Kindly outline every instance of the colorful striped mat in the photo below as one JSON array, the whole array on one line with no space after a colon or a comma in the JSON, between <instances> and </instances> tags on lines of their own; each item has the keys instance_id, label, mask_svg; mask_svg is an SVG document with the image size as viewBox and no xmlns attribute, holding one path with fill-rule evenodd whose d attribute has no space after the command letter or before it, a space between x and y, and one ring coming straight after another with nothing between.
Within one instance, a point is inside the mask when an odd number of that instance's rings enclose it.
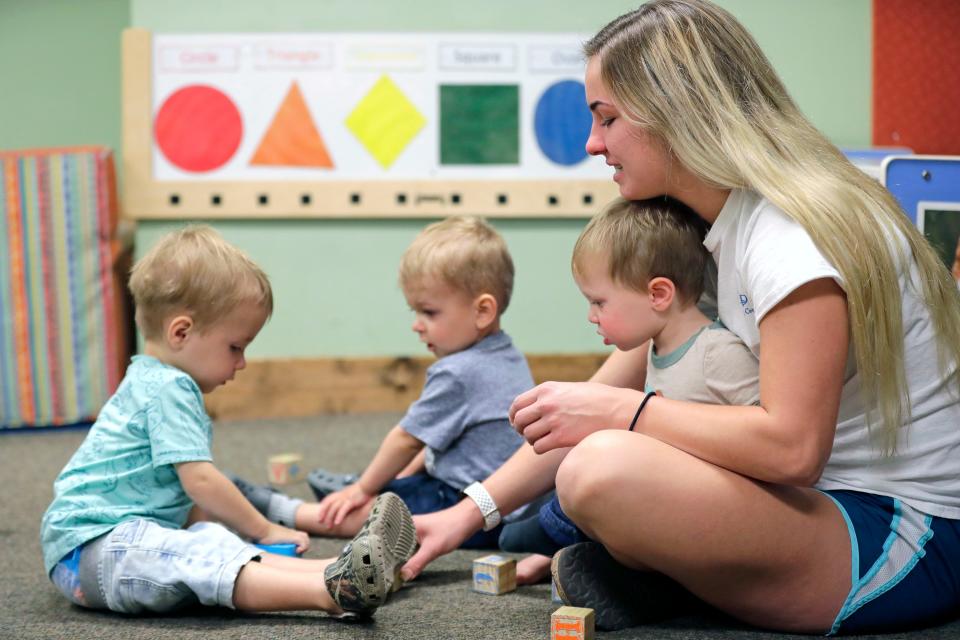
<instances>
[{"instance_id":1,"label":"colorful striped mat","mask_svg":"<svg viewBox=\"0 0 960 640\"><path fill-rule=\"evenodd\" d=\"M119 382L127 357L126 309L119 285L126 274L116 272L122 249L117 238L117 201L112 151L99 147L0 152L0 428L66 425L93 419Z\"/></svg>"}]
</instances>

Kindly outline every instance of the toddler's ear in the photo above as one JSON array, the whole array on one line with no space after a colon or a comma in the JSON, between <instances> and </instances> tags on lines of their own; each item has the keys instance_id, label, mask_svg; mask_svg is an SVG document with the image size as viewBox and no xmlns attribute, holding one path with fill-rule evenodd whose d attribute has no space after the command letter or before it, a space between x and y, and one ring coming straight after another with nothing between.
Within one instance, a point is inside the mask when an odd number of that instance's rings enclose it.
<instances>
[{"instance_id":1,"label":"toddler's ear","mask_svg":"<svg viewBox=\"0 0 960 640\"><path fill-rule=\"evenodd\" d=\"M656 311L666 311L675 299L676 291L674 283L669 278L661 277L656 277L651 279L648 285L648 293L651 304Z\"/></svg>"},{"instance_id":2,"label":"toddler's ear","mask_svg":"<svg viewBox=\"0 0 960 640\"><path fill-rule=\"evenodd\" d=\"M178 315L173 318L167 326L164 335L170 347L174 349L180 348L186 340L194 326L192 318L186 315Z\"/></svg>"},{"instance_id":3,"label":"toddler's ear","mask_svg":"<svg viewBox=\"0 0 960 640\"><path fill-rule=\"evenodd\" d=\"M498 317L498 305L495 297L487 292L477 297L474 301L474 306L476 326L478 330L483 330L490 326Z\"/></svg>"}]
</instances>

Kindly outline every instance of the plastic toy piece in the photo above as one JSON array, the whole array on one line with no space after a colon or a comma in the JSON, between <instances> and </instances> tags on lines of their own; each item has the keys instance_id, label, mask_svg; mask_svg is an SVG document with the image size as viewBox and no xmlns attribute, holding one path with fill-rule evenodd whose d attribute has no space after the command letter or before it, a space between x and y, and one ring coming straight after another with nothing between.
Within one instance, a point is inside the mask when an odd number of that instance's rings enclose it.
<instances>
[{"instance_id":1,"label":"plastic toy piece","mask_svg":"<svg viewBox=\"0 0 960 640\"><path fill-rule=\"evenodd\" d=\"M278 543L276 544L255 544L255 546L265 551L279 555L294 557L301 555L297 553L297 545L294 543Z\"/></svg>"}]
</instances>

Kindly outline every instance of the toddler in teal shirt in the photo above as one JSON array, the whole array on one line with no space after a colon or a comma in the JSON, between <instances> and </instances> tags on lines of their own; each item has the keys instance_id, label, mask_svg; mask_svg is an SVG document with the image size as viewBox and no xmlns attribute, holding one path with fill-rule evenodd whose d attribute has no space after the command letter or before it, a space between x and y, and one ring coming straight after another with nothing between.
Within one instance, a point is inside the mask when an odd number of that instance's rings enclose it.
<instances>
[{"instance_id":1,"label":"toddler in teal shirt","mask_svg":"<svg viewBox=\"0 0 960 640\"><path fill-rule=\"evenodd\" d=\"M267 521L211 462L212 428L201 396L232 379L245 365L244 352L272 313L272 291L267 277L248 257L206 226L191 226L166 236L134 266L129 284L136 304L136 322L144 338L144 354L134 357L123 381L54 485L55 498L42 519L41 536L46 571L55 585L73 604L131 614L170 611L195 603L249 610L317 609L334 614L370 614L384 602L394 583L396 570L412 553L415 543L412 521L402 501L391 493L382 496L364 528L336 559L302 559L267 553L247 540L265 544L293 542L301 554L310 545L307 534Z\"/></svg>"}]
</instances>

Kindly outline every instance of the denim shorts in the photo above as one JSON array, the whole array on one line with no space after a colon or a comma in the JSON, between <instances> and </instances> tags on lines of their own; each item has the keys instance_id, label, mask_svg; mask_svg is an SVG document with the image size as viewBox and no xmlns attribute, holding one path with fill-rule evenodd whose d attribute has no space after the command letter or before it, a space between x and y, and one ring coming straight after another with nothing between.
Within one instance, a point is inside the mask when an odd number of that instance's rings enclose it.
<instances>
[{"instance_id":1,"label":"denim shorts","mask_svg":"<svg viewBox=\"0 0 960 640\"><path fill-rule=\"evenodd\" d=\"M558 498L555 496L538 510L538 519L541 529L557 544L564 547L589 540L589 538L563 511Z\"/></svg>"},{"instance_id":2,"label":"denim shorts","mask_svg":"<svg viewBox=\"0 0 960 640\"><path fill-rule=\"evenodd\" d=\"M960 608L960 521L927 515L893 498L847 490L829 490L823 492L837 504L847 524L851 542L852 568L852 587L828 635L868 633L910 629L937 624L955 616Z\"/></svg>"},{"instance_id":3,"label":"denim shorts","mask_svg":"<svg viewBox=\"0 0 960 640\"><path fill-rule=\"evenodd\" d=\"M403 500L412 514L416 515L436 512L455 505L464 498L460 491L440 480L425 473L420 473L395 479L388 483L382 491L395 493ZM462 543L460 548L475 549L496 549L503 524L489 531L479 531Z\"/></svg>"},{"instance_id":4,"label":"denim shorts","mask_svg":"<svg viewBox=\"0 0 960 640\"><path fill-rule=\"evenodd\" d=\"M68 599L78 605L134 615L146 611L162 613L176 610L196 603L233 608L233 593L236 579L242 567L263 552L220 525L208 522L196 523L188 529L172 529L144 519L134 519L122 523L108 533L76 549L59 562L51 573L51 580Z\"/></svg>"}]
</instances>

